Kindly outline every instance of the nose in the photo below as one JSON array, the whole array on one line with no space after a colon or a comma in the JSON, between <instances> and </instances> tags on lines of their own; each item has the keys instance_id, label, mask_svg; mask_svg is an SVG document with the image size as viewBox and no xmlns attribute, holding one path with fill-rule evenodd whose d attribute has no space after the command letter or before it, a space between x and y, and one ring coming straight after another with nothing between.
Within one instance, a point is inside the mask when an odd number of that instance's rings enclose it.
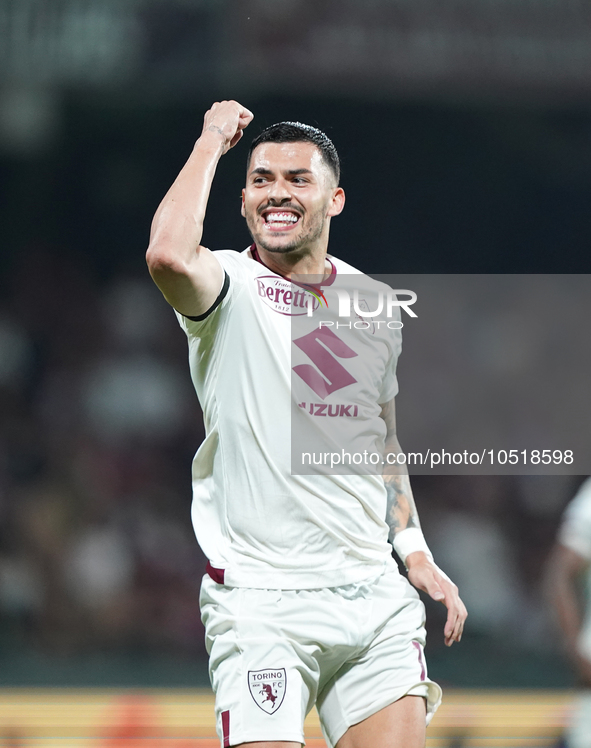
<instances>
[{"instance_id":1,"label":"nose","mask_svg":"<svg viewBox=\"0 0 591 748\"><path fill-rule=\"evenodd\" d=\"M289 183L282 179L277 179L271 184L268 194L269 202L272 202L276 205L280 205L291 200L291 192L289 189Z\"/></svg>"}]
</instances>

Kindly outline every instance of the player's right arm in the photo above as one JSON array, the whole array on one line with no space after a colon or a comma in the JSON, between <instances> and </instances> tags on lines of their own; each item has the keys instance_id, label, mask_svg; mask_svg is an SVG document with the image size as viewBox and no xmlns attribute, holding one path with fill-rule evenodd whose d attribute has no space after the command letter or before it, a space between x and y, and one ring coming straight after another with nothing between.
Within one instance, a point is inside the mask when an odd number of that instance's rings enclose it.
<instances>
[{"instance_id":1,"label":"player's right arm","mask_svg":"<svg viewBox=\"0 0 591 748\"><path fill-rule=\"evenodd\" d=\"M567 653L575 666L584 685L591 686L591 662L580 654L578 643L582 622L580 594L578 590L580 577L589 566L591 561L573 550L558 542L554 547L549 560L546 576L546 586L550 597L550 601L555 612L564 637Z\"/></svg>"},{"instance_id":2,"label":"player's right arm","mask_svg":"<svg viewBox=\"0 0 591 748\"><path fill-rule=\"evenodd\" d=\"M221 266L213 253L201 245L204 220L210 191L217 165L221 157L241 139L244 128L253 120L253 113L235 101L223 101L214 104L205 115L203 129L188 160L159 206L152 222L150 241L146 256L150 274L169 303L183 315L192 317L204 314L214 303L221 290L224 274Z\"/></svg>"}]
</instances>

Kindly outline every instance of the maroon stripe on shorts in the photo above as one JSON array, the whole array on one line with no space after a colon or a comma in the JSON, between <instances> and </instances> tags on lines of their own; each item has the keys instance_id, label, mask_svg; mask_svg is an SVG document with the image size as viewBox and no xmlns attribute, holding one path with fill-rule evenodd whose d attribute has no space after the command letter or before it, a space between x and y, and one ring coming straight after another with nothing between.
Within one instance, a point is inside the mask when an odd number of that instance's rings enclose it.
<instances>
[{"instance_id":1,"label":"maroon stripe on shorts","mask_svg":"<svg viewBox=\"0 0 591 748\"><path fill-rule=\"evenodd\" d=\"M206 567L206 571L208 575L212 578L212 580L219 584L224 584L224 580L225 570L223 569L218 569L212 566L208 560Z\"/></svg>"},{"instance_id":2,"label":"maroon stripe on shorts","mask_svg":"<svg viewBox=\"0 0 591 748\"><path fill-rule=\"evenodd\" d=\"M223 740L223 744L224 748L230 748L230 714L229 709L221 713L222 726Z\"/></svg>"},{"instance_id":3,"label":"maroon stripe on shorts","mask_svg":"<svg viewBox=\"0 0 591 748\"><path fill-rule=\"evenodd\" d=\"M421 667L421 681L425 680L426 671L423 656L423 651L421 646L419 642L413 640L412 642L413 646L417 649L418 653L419 662Z\"/></svg>"}]
</instances>

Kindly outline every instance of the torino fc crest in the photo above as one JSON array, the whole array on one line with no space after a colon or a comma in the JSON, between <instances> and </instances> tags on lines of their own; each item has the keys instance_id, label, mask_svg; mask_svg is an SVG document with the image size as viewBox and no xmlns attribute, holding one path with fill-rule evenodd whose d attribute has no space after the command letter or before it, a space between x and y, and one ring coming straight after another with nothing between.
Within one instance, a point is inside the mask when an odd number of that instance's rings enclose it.
<instances>
[{"instance_id":1,"label":"torino fc crest","mask_svg":"<svg viewBox=\"0 0 591 748\"><path fill-rule=\"evenodd\" d=\"M248 671L248 684L250 692L256 704L264 711L269 714L272 714L278 710L282 703L285 695L286 687L286 673L285 668L273 668L254 671Z\"/></svg>"}]
</instances>

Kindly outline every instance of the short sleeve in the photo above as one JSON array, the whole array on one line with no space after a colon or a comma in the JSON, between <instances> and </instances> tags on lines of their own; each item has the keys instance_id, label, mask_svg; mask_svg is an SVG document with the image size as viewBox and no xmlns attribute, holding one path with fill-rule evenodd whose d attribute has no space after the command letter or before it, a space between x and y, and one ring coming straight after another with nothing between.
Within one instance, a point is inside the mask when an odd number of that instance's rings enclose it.
<instances>
[{"instance_id":1,"label":"short sleeve","mask_svg":"<svg viewBox=\"0 0 591 748\"><path fill-rule=\"evenodd\" d=\"M240 254L231 250L217 250L215 254L224 272L224 276L219 294L209 309L203 314L196 317L188 317L174 310L180 326L189 337L204 337L211 328L216 326L225 309L231 304L231 300L242 280L238 260Z\"/></svg>"}]
</instances>

